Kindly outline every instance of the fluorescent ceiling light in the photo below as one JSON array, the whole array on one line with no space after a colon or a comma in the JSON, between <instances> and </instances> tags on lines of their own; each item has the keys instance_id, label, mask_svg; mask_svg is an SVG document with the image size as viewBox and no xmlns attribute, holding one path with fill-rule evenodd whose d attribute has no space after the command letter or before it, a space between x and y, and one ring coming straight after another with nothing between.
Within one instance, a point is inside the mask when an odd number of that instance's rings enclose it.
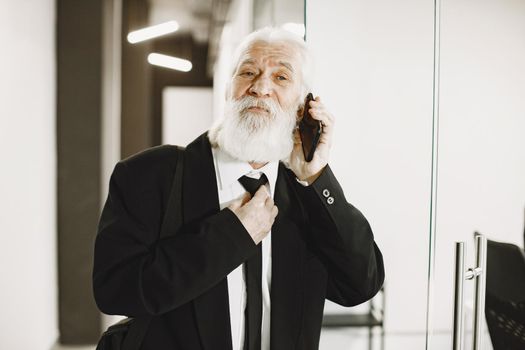
<instances>
[{"instance_id":1,"label":"fluorescent ceiling light","mask_svg":"<svg viewBox=\"0 0 525 350\"><path fill-rule=\"evenodd\" d=\"M304 24L300 23L294 23L290 22L282 25L282 28L295 34L301 36L299 37L304 37L305 33L305 28Z\"/></svg>"},{"instance_id":2,"label":"fluorescent ceiling light","mask_svg":"<svg viewBox=\"0 0 525 350\"><path fill-rule=\"evenodd\" d=\"M192 64L190 61L183 59L171 56L155 53L150 53L147 59L150 64L163 67L181 71L186 72L190 71L192 68Z\"/></svg>"},{"instance_id":3,"label":"fluorescent ceiling light","mask_svg":"<svg viewBox=\"0 0 525 350\"><path fill-rule=\"evenodd\" d=\"M127 41L133 44L136 43L157 37L171 33L177 31L179 28L179 24L173 20L171 21L152 26L141 29L131 32L127 36Z\"/></svg>"}]
</instances>

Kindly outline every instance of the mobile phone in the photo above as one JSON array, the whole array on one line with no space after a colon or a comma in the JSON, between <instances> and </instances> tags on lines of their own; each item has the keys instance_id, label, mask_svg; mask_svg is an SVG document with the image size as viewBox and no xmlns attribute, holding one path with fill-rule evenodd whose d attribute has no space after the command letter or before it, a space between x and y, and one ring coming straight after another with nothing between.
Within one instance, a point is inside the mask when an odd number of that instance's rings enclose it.
<instances>
[{"instance_id":1,"label":"mobile phone","mask_svg":"<svg viewBox=\"0 0 525 350\"><path fill-rule=\"evenodd\" d=\"M307 162L310 162L312 159L319 141L323 129L321 121L313 119L308 111L310 107L309 104L314 98L312 93L308 93L306 97L304 106L303 115L299 123L299 133L301 138L304 157Z\"/></svg>"}]
</instances>

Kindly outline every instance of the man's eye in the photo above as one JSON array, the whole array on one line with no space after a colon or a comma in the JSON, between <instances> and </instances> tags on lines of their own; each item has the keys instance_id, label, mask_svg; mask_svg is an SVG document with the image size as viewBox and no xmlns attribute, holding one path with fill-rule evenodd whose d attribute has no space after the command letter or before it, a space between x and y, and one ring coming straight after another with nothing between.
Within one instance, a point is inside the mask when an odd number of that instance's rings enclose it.
<instances>
[{"instance_id":1,"label":"man's eye","mask_svg":"<svg viewBox=\"0 0 525 350\"><path fill-rule=\"evenodd\" d=\"M247 76L249 77L254 76L254 73L250 71L246 71L248 72L242 72L241 75L243 76Z\"/></svg>"},{"instance_id":2,"label":"man's eye","mask_svg":"<svg viewBox=\"0 0 525 350\"><path fill-rule=\"evenodd\" d=\"M282 75L278 75L280 76L277 76L277 79L281 81L283 81L287 80L287 77Z\"/></svg>"}]
</instances>

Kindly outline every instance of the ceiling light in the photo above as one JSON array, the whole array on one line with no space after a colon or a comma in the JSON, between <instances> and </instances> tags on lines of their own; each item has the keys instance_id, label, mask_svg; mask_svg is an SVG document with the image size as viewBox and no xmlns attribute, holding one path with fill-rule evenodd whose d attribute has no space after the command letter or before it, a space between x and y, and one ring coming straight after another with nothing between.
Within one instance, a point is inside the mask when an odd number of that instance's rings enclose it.
<instances>
[{"instance_id":1,"label":"ceiling light","mask_svg":"<svg viewBox=\"0 0 525 350\"><path fill-rule=\"evenodd\" d=\"M192 64L190 61L183 59L171 56L155 53L150 53L147 59L150 64L163 67L181 71L186 72L190 71L192 68Z\"/></svg>"},{"instance_id":2,"label":"ceiling light","mask_svg":"<svg viewBox=\"0 0 525 350\"><path fill-rule=\"evenodd\" d=\"M128 42L133 44L150 39L164 35L177 31L179 28L179 24L173 20L171 21L152 26L137 30L129 33L127 37Z\"/></svg>"}]
</instances>

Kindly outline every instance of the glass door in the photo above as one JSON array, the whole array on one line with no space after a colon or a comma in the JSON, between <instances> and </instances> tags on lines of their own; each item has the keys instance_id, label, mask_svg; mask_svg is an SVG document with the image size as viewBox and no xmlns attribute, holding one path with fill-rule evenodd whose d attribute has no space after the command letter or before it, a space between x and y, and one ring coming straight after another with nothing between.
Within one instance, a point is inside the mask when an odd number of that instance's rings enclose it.
<instances>
[{"instance_id":1,"label":"glass door","mask_svg":"<svg viewBox=\"0 0 525 350\"><path fill-rule=\"evenodd\" d=\"M380 349L383 341L384 349L425 349L427 340L427 307L429 275L432 171L433 151L434 9L434 3L410 0L391 1L339 0L330 1L306 0L306 41L314 53L315 67L314 94L320 96L336 118L335 137L330 164L345 191L346 198L367 216L385 260L386 278L384 291L373 301L377 308L384 311L384 323L372 329L371 341L368 327L323 328L320 349ZM343 314L368 314L369 304L347 309L327 302L324 315Z\"/></svg>"},{"instance_id":2,"label":"glass door","mask_svg":"<svg viewBox=\"0 0 525 350\"><path fill-rule=\"evenodd\" d=\"M466 255L466 267L474 267L474 231L483 234L490 240L511 243L523 248L525 193L525 89L525 2L506 0L459 1L441 0L440 32L439 121L435 255L432 307L430 317L431 323L430 350L452 349L452 332L454 285L454 246L456 241L465 241ZM473 281L464 281L464 349L472 349L472 334L474 287ZM482 334L482 349L492 349L491 340L485 329Z\"/></svg>"}]
</instances>

